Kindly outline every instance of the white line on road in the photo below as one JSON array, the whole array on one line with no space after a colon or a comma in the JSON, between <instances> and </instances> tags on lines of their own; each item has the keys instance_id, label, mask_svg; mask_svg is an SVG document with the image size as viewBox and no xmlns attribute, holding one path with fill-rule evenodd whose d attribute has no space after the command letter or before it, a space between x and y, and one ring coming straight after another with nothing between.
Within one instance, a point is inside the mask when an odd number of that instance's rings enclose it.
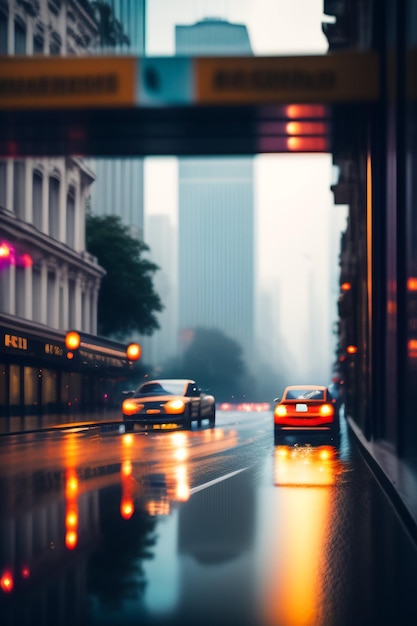
<instances>
[{"instance_id":1,"label":"white line on road","mask_svg":"<svg viewBox=\"0 0 417 626\"><path fill-rule=\"evenodd\" d=\"M247 467L238 470L230 473L213 480L203 484L197 487L192 488L190 491L190 495L191 495L225 480L242 472L247 470L249 468Z\"/></svg>"}]
</instances>

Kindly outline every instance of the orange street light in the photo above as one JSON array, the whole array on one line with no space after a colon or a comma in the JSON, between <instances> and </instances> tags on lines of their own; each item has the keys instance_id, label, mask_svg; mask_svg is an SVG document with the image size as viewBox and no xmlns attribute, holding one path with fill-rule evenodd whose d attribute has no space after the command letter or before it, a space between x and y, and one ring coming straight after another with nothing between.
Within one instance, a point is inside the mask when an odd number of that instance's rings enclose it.
<instances>
[{"instance_id":1,"label":"orange street light","mask_svg":"<svg viewBox=\"0 0 417 626\"><path fill-rule=\"evenodd\" d=\"M74 331L69 331L66 335L65 342L66 348L69 350L75 350L79 348L81 341L80 334Z\"/></svg>"},{"instance_id":2,"label":"orange street light","mask_svg":"<svg viewBox=\"0 0 417 626\"><path fill-rule=\"evenodd\" d=\"M134 361L139 360L139 359L141 355L141 346L136 343L132 343L127 346L126 353L127 357L130 361Z\"/></svg>"},{"instance_id":3,"label":"orange street light","mask_svg":"<svg viewBox=\"0 0 417 626\"><path fill-rule=\"evenodd\" d=\"M341 285L341 290L347 292L345 291L349 291L351 288L351 283L349 282L343 282Z\"/></svg>"},{"instance_id":4,"label":"orange street light","mask_svg":"<svg viewBox=\"0 0 417 626\"><path fill-rule=\"evenodd\" d=\"M357 353L358 347L354 345L350 345L346 347L348 348L346 349L348 354L353 354Z\"/></svg>"}]
</instances>

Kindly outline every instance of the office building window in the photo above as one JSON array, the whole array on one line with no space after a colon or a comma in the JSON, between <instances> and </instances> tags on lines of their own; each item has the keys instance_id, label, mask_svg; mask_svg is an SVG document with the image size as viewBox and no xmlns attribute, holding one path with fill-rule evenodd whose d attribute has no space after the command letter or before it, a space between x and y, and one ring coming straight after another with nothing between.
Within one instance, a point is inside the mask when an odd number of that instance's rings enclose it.
<instances>
[{"instance_id":1,"label":"office building window","mask_svg":"<svg viewBox=\"0 0 417 626\"><path fill-rule=\"evenodd\" d=\"M50 55L59 55L61 51L61 41L58 35L53 34L51 37L49 49Z\"/></svg>"},{"instance_id":2,"label":"office building window","mask_svg":"<svg viewBox=\"0 0 417 626\"><path fill-rule=\"evenodd\" d=\"M15 54L17 55L22 54L26 54L26 28L23 22L16 19L14 25L15 47Z\"/></svg>"},{"instance_id":3,"label":"office building window","mask_svg":"<svg viewBox=\"0 0 417 626\"><path fill-rule=\"evenodd\" d=\"M8 21L6 15L0 11L0 54L8 54Z\"/></svg>"},{"instance_id":4,"label":"office building window","mask_svg":"<svg viewBox=\"0 0 417 626\"><path fill-rule=\"evenodd\" d=\"M33 43L33 53L36 54L43 54L44 48L44 40L40 35L36 35L34 38Z\"/></svg>"}]
</instances>

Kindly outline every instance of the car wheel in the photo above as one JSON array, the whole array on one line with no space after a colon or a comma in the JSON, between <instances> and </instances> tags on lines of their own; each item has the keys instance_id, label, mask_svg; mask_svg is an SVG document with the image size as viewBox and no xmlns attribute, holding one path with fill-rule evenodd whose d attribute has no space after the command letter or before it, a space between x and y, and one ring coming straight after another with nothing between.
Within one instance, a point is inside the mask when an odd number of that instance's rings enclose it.
<instances>
[{"instance_id":1,"label":"car wheel","mask_svg":"<svg viewBox=\"0 0 417 626\"><path fill-rule=\"evenodd\" d=\"M280 444L283 440L283 436L280 430L278 429L274 429L274 445Z\"/></svg>"},{"instance_id":2,"label":"car wheel","mask_svg":"<svg viewBox=\"0 0 417 626\"><path fill-rule=\"evenodd\" d=\"M125 432L133 432L134 428L134 422L124 422L125 428Z\"/></svg>"},{"instance_id":3,"label":"car wheel","mask_svg":"<svg viewBox=\"0 0 417 626\"><path fill-rule=\"evenodd\" d=\"M192 417L191 409L191 405L189 405L187 413L184 417L183 425L185 430L191 430L192 426L192 421L191 417Z\"/></svg>"},{"instance_id":4,"label":"car wheel","mask_svg":"<svg viewBox=\"0 0 417 626\"><path fill-rule=\"evenodd\" d=\"M215 425L215 418L216 416L215 405L213 405L211 413L209 417L209 424L210 428L213 428Z\"/></svg>"}]
</instances>

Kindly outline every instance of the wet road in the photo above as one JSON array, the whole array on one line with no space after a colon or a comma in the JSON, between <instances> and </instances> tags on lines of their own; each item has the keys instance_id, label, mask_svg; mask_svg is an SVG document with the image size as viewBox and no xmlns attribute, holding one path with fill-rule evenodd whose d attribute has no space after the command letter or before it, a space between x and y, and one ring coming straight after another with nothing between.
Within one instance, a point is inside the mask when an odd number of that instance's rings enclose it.
<instances>
[{"instance_id":1,"label":"wet road","mask_svg":"<svg viewBox=\"0 0 417 626\"><path fill-rule=\"evenodd\" d=\"M350 437L343 419L340 441L289 440L274 444L271 413L218 412L216 429L204 425L200 430L125 434L122 427L111 429L83 429L0 437L0 613L2 626L118 625L317 626L363 626L417 623L417 549Z\"/></svg>"}]
</instances>

